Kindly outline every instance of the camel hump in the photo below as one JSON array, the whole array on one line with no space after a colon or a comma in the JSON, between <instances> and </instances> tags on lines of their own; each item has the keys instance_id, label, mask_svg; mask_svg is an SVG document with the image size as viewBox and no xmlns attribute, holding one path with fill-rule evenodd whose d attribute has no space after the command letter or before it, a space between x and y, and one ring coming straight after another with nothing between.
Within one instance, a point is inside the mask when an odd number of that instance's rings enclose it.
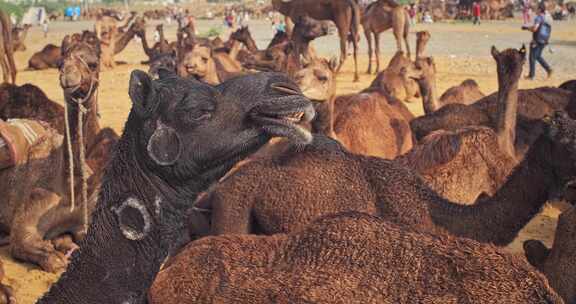
<instances>
[{"instance_id":1,"label":"camel hump","mask_svg":"<svg viewBox=\"0 0 576 304\"><path fill-rule=\"evenodd\" d=\"M22 119L11 119L13 120L4 121L0 120L0 168L10 167L8 166L18 165L26 161L29 150L32 146L36 145L40 140L44 138L47 132L46 127L44 124L35 121Z\"/></svg>"}]
</instances>

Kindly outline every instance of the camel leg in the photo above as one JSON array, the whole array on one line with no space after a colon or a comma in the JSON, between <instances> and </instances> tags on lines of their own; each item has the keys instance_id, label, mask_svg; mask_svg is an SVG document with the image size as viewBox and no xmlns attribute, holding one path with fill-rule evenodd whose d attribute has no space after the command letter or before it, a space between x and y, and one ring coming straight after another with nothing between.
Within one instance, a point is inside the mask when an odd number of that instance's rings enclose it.
<instances>
[{"instance_id":1,"label":"camel leg","mask_svg":"<svg viewBox=\"0 0 576 304\"><path fill-rule=\"evenodd\" d=\"M406 48L408 60L409 59L411 58L411 53L408 36L409 34L409 24L408 20L405 20L406 26L404 27L403 36L404 41Z\"/></svg>"},{"instance_id":2,"label":"camel leg","mask_svg":"<svg viewBox=\"0 0 576 304\"><path fill-rule=\"evenodd\" d=\"M367 30L363 33L365 33L366 40L368 44L368 60L369 58L367 74L371 74L372 68L372 55L373 51L372 46L372 40L371 33Z\"/></svg>"},{"instance_id":3,"label":"camel leg","mask_svg":"<svg viewBox=\"0 0 576 304\"><path fill-rule=\"evenodd\" d=\"M67 259L64 254L58 252L50 241L44 240L44 235L38 229L42 221L48 220L49 210L58 205L60 201L60 197L52 192L41 189L34 189L31 195L29 203L17 210L12 225L13 228L10 241L11 245L10 250L13 257L19 260L30 262L38 265L44 270L48 272L56 272L65 268L67 264Z\"/></svg>"},{"instance_id":4,"label":"camel leg","mask_svg":"<svg viewBox=\"0 0 576 304\"><path fill-rule=\"evenodd\" d=\"M8 286L4 285L0 283L0 303L15 304L16 302L12 288Z\"/></svg>"},{"instance_id":5,"label":"camel leg","mask_svg":"<svg viewBox=\"0 0 576 304\"><path fill-rule=\"evenodd\" d=\"M285 25L286 35L287 33L288 37L292 37L293 27L294 29L294 23L290 17L286 16L285 17Z\"/></svg>"},{"instance_id":6,"label":"camel leg","mask_svg":"<svg viewBox=\"0 0 576 304\"><path fill-rule=\"evenodd\" d=\"M0 56L0 65L2 69L3 81L4 82L10 82L10 72L6 56ZM1 53L1 49L0 51Z\"/></svg>"},{"instance_id":7,"label":"camel leg","mask_svg":"<svg viewBox=\"0 0 576 304\"><path fill-rule=\"evenodd\" d=\"M9 69L12 82L12 84L15 84L16 83L16 79L17 69L15 63L13 52L14 51L10 48L6 50L6 55L8 62L10 70Z\"/></svg>"},{"instance_id":8,"label":"camel leg","mask_svg":"<svg viewBox=\"0 0 576 304\"><path fill-rule=\"evenodd\" d=\"M376 74L379 73L380 69L380 33L374 33L375 54L376 60Z\"/></svg>"},{"instance_id":9,"label":"camel leg","mask_svg":"<svg viewBox=\"0 0 576 304\"><path fill-rule=\"evenodd\" d=\"M354 67L354 82L358 82L359 81L358 66L358 46L359 36L357 35L356 34L354 38L353 36L353 47Z\"/></svg>"}]
</instances>

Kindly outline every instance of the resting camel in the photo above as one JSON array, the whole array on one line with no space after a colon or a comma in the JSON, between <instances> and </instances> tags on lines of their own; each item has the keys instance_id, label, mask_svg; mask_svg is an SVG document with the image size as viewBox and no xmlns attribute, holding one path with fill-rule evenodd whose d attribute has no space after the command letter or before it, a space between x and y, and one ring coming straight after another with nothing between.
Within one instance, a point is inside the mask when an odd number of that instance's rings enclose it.
<instances>
[{"instance_id":1,"label":"resting camel","mask_svg":"<svg viewBox=\"0 0 576 304\"><path fill-rule=\"evenodd\" d=\"M576 173L576 157L572 151L575 140L547 127L501 188L491 197L480 200L474 205L466 206L446 200L427 187L418 174L396 162L349 153L336 143L318 134L312 144L303 148L297 147L272 159L248 163L216 186L200 201L194 205L198 208L209 209L210 235L261 233L265 234L288 233L300 230L317 218L330 214L349 211L365 212L393 222L440 235L447 234L502 246L509 244L528 221L532 219L546 202L553 186L560 186L573 179ZM202 235L208 231L192 231L193 234ZM566 118L556 117L553 123Z\"/></svg>"},{"instance_id":2,"label":"resting camel","mask_svg":"<svg viewBox=\"0 0 576 304\"><path fill-rule=\"evenodd\" d=\"M39 145L35 154L31 154L29 161L20 168L2 171L2 180L16 180L18 187L11 183L2 184L1 192L6 199L3 203L4 213L2 227L8 227L10 236L10 252L17 259L38 264L46 271L55 272L65 267L68 259L54 247L50 240L64 233L70 233L77 242L84 236L88 213L93 209L104 167L111 155L110 151L117 139L117 135L109 129L100 130L97 120L97 104L95 94L97 87L99 60L98 40L92 32L85 32L81 37L77 35L65 37L62 46L64 57L60 72L60 80L68 107L69 132L64 132L64 140L55 130ZM80 116L79 102L87 109L86 115ZM85 158L86 166L80 161ZM65 148L69 142L71 149ZM81 201L85 204L77 206ZM83 158L82 150L86 151ZM61 116L56 119L63 120ZM72 172L70 165L72 159Z\"/></svg>"},{"instance_id":3,"label":"resting camel","mask_svg":"<svg viewBox=\"0 0 576 304\"><path fill-rule=\"evenodd\" d=\"M380 72L380 34L389 29L393 29L393 33L396 41L398 51L403 51L401 40L402 38L405 44L408 59L410 59L410 48L408 40L409 28L409 17L403 5L399 5L393 1L389 0L379 0L372 3L365 8L361 21L365 36L368 43L368 49L369 63L367 73L372 74L372 56L374 53L376 60L376 73ZM372 41L374 41L375 50L373 48Z\"/></svg>"},{"instance_id":4,"label":"resting camel","mask_svg":"<svg viewBox=\"0 0 576 304\"><path fill-rule=\"evenodd\" d=\"M271 54L271 52L279 52L284 53L283 49L279 48L275 48L275 46L288 43L290 39L285 32L278 31L273 38L265 50L259 50L254 39L253 38L248 27L244 26L233 32L230 36L230 40L235 40L243 44L246 50L243 49L239 51L238 58L236 58L244 64L249 58L254 61L262 61L267 59L269 60L274 58L274 54Z\"/></svg>"},{"instance_id":5,"label":"resting camel","mask_svg":"<svg viewBox=\"0 0 576 304\"><path fill-rule=\"evenodd\" d=\"M324 134L338 140L350 151L354 153L391 159L410 150L412 146L412 137L409 126L409 122L413 117L405 105L384 90L369 88L358 93L335 97L336 79L336 66L324 60L318 60L304 66L295 76L296 80L305 96L312 100L317 106L317 117L313 124L313 131Z\"/></svg>"},{"instance_id":6,"label":"resting camel","mask_svg":"<svg viewBox=\"0 0 576 304\"><path fill-rule=\"evenodd\" d=\"M358 33L360 25L360 10L356 0L293 0L289 1L279 0L272 0L272 4L273 8L292 20L296 20L298 16L306 15L317 20L329 20L334 22L338 30L340 41L340 62L338 68L340 70L347 56L347 45L348 35L352 36L354 63L354 82L359 81L357 61L357 53L359 37Z\"/></svg>"},{"instance_id":7,"label":"resting camel","mask_svg":"<svg viewBox=\"0 0 576 304\"><path fill-rule=\"evenodd\" d=\"M26 51L25 39L26 39L28 32L32 25L26 24L21 27L14 27L12 30L12 34L13 52L20 51Z\"/></svg>"},{"instance_id":8,"label":"resting camel","mask_svg":"<svg viewBox=\"0 0 576 304\"><path fill-rule=\"evenodd\" d=\"M191 51L186 53L182 61L178 63L178 67L177 69L180 76L185 77L192 77L198 80L206 83L215 85L238 75L242 72L242 67L239 62L231 58L231 56L225 52L219 52L214 50L210 45L200 44L195 44Z\"/></svg>"},{"instance_id":9,"label":"resting camel","mask_svg":"<svg viewBox=\"0 0 576 304\"><path fill-rule=\"evenodd\" d=\"M324 36L329 32L325 22L315 20L305 16L301 16L296 19L292 35L288 41L284 43L279 43L271 46L265 51L264 56L257 56L260 55L250 56L243 61L246 68L264 71L281 71L293 76L301 68L302 60L308 62L316 59L315 53L313 49L310 45L311 41L319 37Z\"/></svg>"},{"instance_id":10,"label":"resting camel","mask_svg":"<svg viewBox=\"0 0 576 304\"><path fill-rule=\"evenodd\" d=\"M295 144L305 145L312 139L311 134L296 124L311 120L314 112L308 100L301 95L297 87L286 76L275 73L262 73L239 77L215 87L194 80L163 74L159 80L152 80L144 71L133 71L130 79L129 94L133 104L115 154L106 171L98 201L87 236L73 255L70 267L37 303L41 304L58 303L146 303L147 292L165 259L179 247L185 222L184 213L200 192L205 190L238 162L260 148L272 137L290 138Z\"/></svg>"},{"instance_id":11,"label":"resting camel","mask_svg":"<svg viewBox=\"0 0 576 304\"><path fill-rule=\"evenodd\" d=\"M434 109L439 109L424 116L418 117L411 121L411 128L413 133L418 140L437 130L456 130L468 126L484 126L496 129L495 123L498 112L498 93L493 93L470 105L458 104L449 104L440 108L436 105L430 105ZM551 87L540 87L542 88L518 90L518 114L515 145L516 157L520 160L542 131L541 124L537 122L546 115L552 114L554 111L563 109L569 104L572 97L570 91Z\"/></svg>"},{"instance_id":12,"label":"resting camel","mask_svg":"<svg viewBox=\"0 0 576 304\"><path fill-rule=\"evenodd\" d=\"M48 44L40 51L32 55L28 62L29 69L36 70L41 70L51 68L57 68L62 58L61 52L61 48L53 44Z\"/></svg>"},{"instance_id":13,"label":"resting camel","mask_svg":"<svg viewBox=\"0 0 576 304\"><path fill-rule=\"evenodd\" d=\"M462 104L469 105L485 97L485 95L480 89L476 81L472 79L467 79L457 86L452 87L446 90L440 97L438 101L434 105L439 108L447 104L451 104L456 103ZM433 112L438 109L433 107L428 109ZM427 112L424 114L428 114L432 112Z\"/></svg>"},{"instance_id":14,"label":"resting camel","mask_svg":"<svg viewBox=\"0 0 576 304\"><path fill-rule=\"evenodd\" d=\"M13 84L15 83L17 71L14 59L13 53L12 30L12 23L10 17L2 10L0 10L0 68L2 69L3 77L3 82L10 82Z\"/></svg>"},{"instance_id":15,"label":"resting camel","mask_svg":"<svg viewBox=\"0 0 576 304\"><path fill-rule=\"evenodd\" d=\"M481 126L472 126L450 131L437 131L429 135L422 140L408 153L398 158L398 162L420 173L427 185L440 195L451 200L466 203L474 203L479 196L492 195L503 185L507 177L517 163L514 149L516 116L518 99L517 94L517 88L525 58L526 52L525 48L518 50L511 49L500 52L493 48L492 54L497 63L499 85L498 102L499 106L495 130ZM435 89L434 78L427 75L426 70L418 81L422 91L424 105L431 103L431 99L435 98Z\"/></svg>"},{"instance_id":16,"label":"resting camel","mask_svg":"<svg viewBox=\"0 0 576 304\"><path fill-rule=\"evenodd\" d=\"M575 95L576 93L576 80L570 80L563 83L559 86L559 88L567 90L573 92Z\"/></svg>"},{"instance_id":17,"label":"resting camel","mask_svg":"<svg viewBox=\"0 0 576 304\"><path fill-rule=\"evenodd\" d=\"M541 241L535 240L529 240L524 242L524 248L527 260L535 267L546 276L550 284L559 295L564 299L565 303L574 303L576 300L576 281L573 276L576 264L574 262L576 251L574 236L576 232L576 211L574 206L560 214L555 233L554 243L551 249L547 248Z\"/></svg>"},{"instance_id":18,"label":"resting camel","mask_svg":"<svg viewBox=\"0 0 576 304\"><path fill-rule=\"evenodd\" d=\"M410 70L415 68L415 63L411 61L409 57L405 56L404 51L397 51L390 61L386 69L380 72L373 81L369 87L374 88L384 91L386 91L391 95L400 100L407 102L413 102L415 99L421 97L417 83L405 73L401 72L404 68ZM416 34L417 38L416 42L417 44L417 59L424 56L425 49L431 37L428 31L421 31Z\"/></svg>"},{"instance_id":19,"label":"resting camel","mask_svg":"<svg viewBox=\"0 0 576 304\"><path fill-rule=\"evenodd\" d=\"M533 269L524 259L488 245L469 240L417 232L406 227L362 213L348 212L324 217L314 221L301 230L272 236L232 235L205 238L191 243L165 266L156 278L150 292L149 299L151 304L225 303L476 303L534 303L564 303L548 284L544 276Z\"/></svg>"}]
</instances>

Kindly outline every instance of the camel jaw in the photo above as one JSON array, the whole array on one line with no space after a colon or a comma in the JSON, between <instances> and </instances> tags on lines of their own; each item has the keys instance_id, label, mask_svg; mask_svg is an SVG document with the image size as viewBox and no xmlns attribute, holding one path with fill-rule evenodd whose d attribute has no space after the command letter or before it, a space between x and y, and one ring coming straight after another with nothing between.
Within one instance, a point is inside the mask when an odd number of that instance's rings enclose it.
<instances>
[{"instance_id":1,"label":"camel jaw","mask_svg":"<svg viewBox=\"0 0 576 304\"><path fill-rule=\"evenodd\" d=\"M311 132L299 124L301 124L310 122L315 117L315 110L311 104L307 104L307 105L289 110L284 110L276 112L270 111L261 111L253 115L252 119L260 125L264 132L273 137L283 137L287 138L294 143L298 145L305 145L310 144L313 138Z\"/></svg>"}]
</instances>

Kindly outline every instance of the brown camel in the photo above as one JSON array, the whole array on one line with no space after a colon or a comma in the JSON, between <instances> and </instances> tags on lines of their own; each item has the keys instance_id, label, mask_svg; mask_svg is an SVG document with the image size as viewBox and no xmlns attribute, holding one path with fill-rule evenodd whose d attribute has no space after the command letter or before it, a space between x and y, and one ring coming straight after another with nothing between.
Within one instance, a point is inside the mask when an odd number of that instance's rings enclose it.
<instances>
[{"instance_id":1,"label":"brown camel","mask_svg":"<svg viewBox=\"0 0 576 304\"><path fill-rule=\"evenodd\" d=\"M437 107L440 108L445 105L448 104L458 103L468 105L473 103L485 97L485 95L480 89L477 83L472 79L467 79L457 86L452 87L446 90L440 97L438 101ZM431 110L435 111L436 109L432 108Z\"/></svg>"},{"instance_id":2,"label":"brown camel","mask_svg":"<svg viewBox=\"0 0 576 304\"><path fill-rule=\"evenodd\" d=\"M564 303L548 284L544 276L536 271L523 259L497 248L470 240L419 232L363 213L347 212L321 218L299 231L271 236L227 235L202 239L191 243L167 264L157 276L149 292L149 302L153 304L200 303L437 303L559 303Z\"/></svg>"},{"instance_id":3,"label":"brown camel","mask_svg":"<svg viewBox=\"0 0 576 304\"><path fill-rule=\"evenodd\" d=\"M181 77L193 77L198 80L213 85L218 84L232 77L239 75L242 71L242 67L240 63L232 58L225 52L220 52L214 51L210 45L196 44L192 49L192 50L184 55L183 61L178 63L178 72Z\"/></svg>"},{"instance_id":4,"label":"brown camel","mask_svg":"<svg viewBox=\"0 0 576 304\"><path fill-rule=\"evenodd\" d=\"M26 39L28 32L32 25L26 24L24 26L20 27L14 27L12 30L12 36L13 50L14 52L19 51L26 51L25 39Z\"/></svg>"},{"instance_id":5,"label":"brown camel","mask_svg":"<svg viewBox=\"0 0 576 304\"><path fill-rule=\"evenodd\" d=\"M371 75L372 69L372 56L374 53L376 60L376 66L375 73L380 72L380 34L388 29L392 29L395 37L398 51L403 51L401 40L403 39L405 44L408 60L411 56L408 39L409 29L409 18L404 6L396 4L393 0L379 0L367 6L363 13L361 22L364 29L364 33L368 44L368 49L369 63L367 73ZM374 49L372 42L374 40Z\"/></svg>"},{"instance_id":6,"label":"brown camel","mask_svg":"<svg viewBox=\"0 0 576 304\"><path fill-rule=\"evenodd\" d=\"M65 134L64 113L64 108L59 104L49 99L41 89L34 85L30 84L26 84L19 86L5 83L0 85L0 119L22 118L38 120L47 122L53 128L57 130L59 134Z\"/></svg>"},{"instance_id":7,"label":"brown camel","mask_svg":"<svg viewBox=\"0 0 576 304\"><path fill-rule=\"evenodd\" d=\"M369 155L392 159L412 148L412 138L409 127L409 120L414 117L403 104L385 91L374 89L367 89L359 93L335 97L336 83L336 67L334 61L316 60L306 65L296 73L295 78L305 96L312 100L318 113L312 125L312 132L321 133L338 140L350 151L358 154Z\"/></svg>"},{"instance_id":8,"label":"brown camel","mask_svg":"<svg viewBox=\"0 0 576 304\"><path fill-rule=\"evenodd\" d=\"M4 275L4 271L2 262L0 259L0 304L15 304L16 302L15 298L14 298L12 289L8 286L2 284L1 282L3 279Z\"/></svg>"},{"instance_id":9,"label":"brown camel","mask_svg":"<svg viewBox=\"0 0 576 304\"><path fill-rule=\"evenodd\" d=\"M373 81L370 87L389 92L389 94L400 100L407 102L413 102L415 99L420 97L418 85L414 80L409 77L407 73L402 72L403 69L411 70L415 68L415 62L412 62L409 57L405 56L404 51L397 51L390 61L386 69L379 73ZM430 33L426 31L421 31L416 34L417 38L416 42L417 46L417 59L423 57L425 49L431 37ZM435 66L431 66L434 70L435 74Z\"/></svg>"},{"instance_id":10,"label":"brown camel","mask_svg":"<svg viewBox=\"0 0 576 304\"><path fill-rule=\"evenodd\" d=\"M278 57L285 56L284 48L275 46L282 45L286 45L290 39L286 33L278 31L273 38L266 49L262 50L259 50L254 39L253 38L248 27L244 26L234 32L230 36L230 40L235 40L243 44L246 50L242 49L239 52L237 59L247 68L251 68L250 63L260 62L274 60ZM277 61L281 61L280 59L276 59ZM278 55L274 53L281 53ZM279 72L280 68L277 69Z\"/></svg>"},{"instance_id":11,"label":"brown camel","mask_svg":"<svg viewBox=\"0 0 576 304\"><path fill-rule=\"evenodd\" d=\"M359 37L358 33L360 24L360 10L356 0L293 0L289 1L279 0L272 0L273 8L291 19L296 20L298 16L306 15L317 20L329 20L335 23L338 30L340 41L340 62L338 70L342 67L347 56L347 47L348 35L352 36L354 63L355 67L354 82L359 80L357 61L357 53Z\"/></svg>"},{"instance_id":12,"label":"brown camel","mask_svg":"<svg viewBox=\"0 0 576 304\"><path fill-rule=\"evenodd\" d=\"M303 62L309 62L317 59L314 50L310 44L311 41L319 37L324 36L328 33L328 28L325 21L320 21L304 16L299 16L296 20L290 40L284 43L280 43L269 47L262 56L254 55L256 56L250 56L244 60L244 66L250 69L254 69L262 71L275 71L284 72L292 76L300 70Z\"/></svg>"},{"instance_id":13,"label":"brown camel","mask_svg":"<svg viewBox=\"0 0 576 304\"><path fill-rule=\"evenodd\" d=\"M10 17L2 10L0 10L0 68L2 69L3 77L3 82L11 82L13 85L16 81L16 77L17 71L15 63L13 54L12 29L12 23Z\"/></svg>"},{"instance_id":14,"label":"brown camel","mask_svg":"<svg viewBox=\"0 0 576 304\"><path fill-rule=\"evenodd\" d=\"M145 22L144 18L137 17L139 18L135 18L134 22L129 26L127 30L120 32L116 39L114 43L114 54L117 54L123 51L127 46L130 41L140 32L145 28Z\"/></svg>"},{"instance_id":15,"label":"brown camel","mask_svg":"<svg viewBox=\"0 0 576 304\"><path fill-rule=\"evenodd\" d=\"M517 108L517 88L525 58L526 52L525 48L500 52L493 48L492 54L497 63L498 68L499 90L499 110L497 126L496 130L480 126L467 127L453 131L438 131L431 134L418 143L409 153L400 157L397 161L421 174L427 185L440 195L450 200L466 203L474 203L481 194L493 195L504 183L508 175L517 163L513 146L515 138L515 127ZM435 98L435 87L424 70L422 77L418 81L422 90L424 104L434 103L429 100Z\"/></svg>"},{"instance_id":16,"label":"brown camel","mask_svg":"<svg viewBox=\"0 0 576 304\"><path fill-rule=\"evenodd\" d=\"M3 180L16 180L19 188L10 183L5 185L1 192L7 197L4 218L7 223L2 223L2 227L8 227L10 236L10 251L15 258L40 265L44 270L54 272L66 267L67 258L55 249L53 244L47 241L64 233L72 234L76 242L84 236L87 215L94 206L104 167L111 155L110 150L118 137L113 131L106 129L100 130L97 120L97 104L95 96L98 81L99 53L98 40L92 32L84 32L82 36L77 35L65 37L62 46L64 57L60 72L60 80L68 107L69 132L64 132L64 140L54 131L37 149L25 165L12 170L2 170ZM81 162L81 149L85 151L86 167ZM79 103L87 110L85 115L80 115ZM74 206L83 202L82 207ZM73 159L71 172L70 163ZM69 142L71 150L67 148Z\"/></svg>"},{"instance_id":17,"label":"brown camel","mask_svg":"<svg viewBox=\"0 0 576 304\"><path fill-rule=\"evenodd\" d=\"M51 68L58 68L58 64L59 64L62 58L61 52L61 48L53 44L48 44L40 51L32 55L28 62L29 69L36 70L41 70Z\"/></svg>"},{"instance_id":18,"label":"brown camel","mask_svg":"<svg viewBox=\"0 0 576 304\"><path fill-rule=\"evenodd\" d=\"M550 250L541 241L535 240L529 240L524 242L524 248L526 256L529 262L546 276L550 284L559 295L564 299L565 303L575 303L576 299L576 280L573 275L576 268L575 255L576 257L576 246L574 236L576 232L576 211L573 206L560 215L555 233L554 244Z\"/></svg>"},{"instance_id":19,"label":"brown camel","mask_svg":"<svg viewBox=\"0 0 576 304\"><path fill-rule=\"evenodd\" d=\"M574 235L576 232L576 208L572 206L560 215L556 229L555 236L552 248L548 249L541 241L533 240L524 241L524 248L526 256L529 262L546 276L551 285L562 297L566 303L574 303L576 300L576 280L573 275L576 268L576 245L574 241ZM572 120L567 119L564 113L556 113L556 115L564 115L564 119L558 123L552 125L553 131L562 134L567 137L576 138L576 123ZM563 197L574 204L576 198L574 191L574 184L573 182L568 185L572 188L567 190ZM572 152L575 152L576 148L572 146Z\"/></svg>"},{"instance_id":20,"label":"brown camel","mask_svg":"<svg viewBox=\"0 0 576 304\"><path fill-rule=\"evenodd\" d=\"M451 202L438 195L428 187L416 173L396 162L349 153L333 141L318 135L312 144L304 148L297 147L270 160L248 163L215 187L201 200L196 203L196 207L210 210L211 235L235 233L262 233L266 234L285 233L299 230L312 221L324 215L347 211L366 212L400 224L405 224L428 232L445 233L503 246L515 239L520 229L538 213L555 187L573 179L576 173L576 156L571 151L574 140L556 132L545 130L501 188L492 197L479 200L475 205L467 206ZM552 122L556 124L566 118L556 117ZM191 231L195 234L201 235L207 231Z\"/></svg>"},{"instance_id":21,"label":"brown camel","mask_svg":"<svg viewBox=\"0 0 576 304\"><path fill-rule=\"evenodd\" d=\"M542 126L538 121L546 115L551 115L554 111L564 109L570 102L572 95L570 91L551 87L540 87L542 88L518 90L518 115L515 146L516 156L519 160L524 155L530 146L538 137L542 130ZM437 130L456 130L468 126L485 126L495 129L498 114L498 93L493 93L470 105L456 104L448 104L434 112L414 119L410 124L413 133L418 140Z\"/></svg>"}]
</instances>

